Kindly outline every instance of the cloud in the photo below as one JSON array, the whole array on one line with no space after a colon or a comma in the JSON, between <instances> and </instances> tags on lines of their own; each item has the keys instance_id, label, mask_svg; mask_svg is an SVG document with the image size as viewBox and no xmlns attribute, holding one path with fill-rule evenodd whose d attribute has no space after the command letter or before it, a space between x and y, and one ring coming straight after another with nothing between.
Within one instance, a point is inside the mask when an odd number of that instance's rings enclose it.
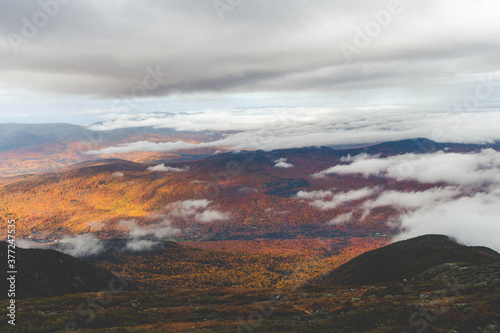
<instances>
[{"instance_id":1,"label":"cloud","mask_svg":"<svg viewBox=\"0 0 500 333\"><path fill-rule=\"evenodd\" d=\"M333 219L328 222L327 224L333 225L337 225L345 223L351 221L353 217L353 212L348 212L350 213L341 214L337 216Z\"/></svg>"},{"instance_id":2,"label":"cloud","mask_svg":"<svg viewBox=\"0 0 500 333\"><path fill-rule=\"evenodd\" d=\"M116 177L120 178L124 177L124 174L121 172L114 172L112 175L112 177Z\"/></svg>"},{"instance_id":3,"label":"cloud","mask_svg":"<svg viewBox=\"0 0 500 333\"><path fill-rule=\"evenodd\" d=\"M152 236L158 239L162 239L164 238L173 236L180 233L181 231L180 229L172 227L169 220L164 220L160 223L156 224L152 224L147 226L140 226L133 220L123 220L118 223L118 227L124 229L128 231L128 236L134 239L139 239Z\"/></svg>"},{"instance_id":4,"label":"cloud","mask_svg":"<svg viewBox=\"0 0 500 333\"><path fill-rule=\"evenodd\" d=\"M341 161L349 164L339 164L320 173L323 177L329 174L353 174L383 176L401 181L410 180L431 184L438 183L443 184L425 190L413 191L390 190L382 191L377 197L365 201L357 207L364 210L365 217L370 210L378 207L391 206L400 211L396 217L401 233L394 240L405 239L431 233L444 234L455 238L463 244L487 246L499 251L500 247L498 241L500 226L500 153L492 149L486 149L473 153L452 153L438 152L430 154L407 154L383 158L375 156L361 155L346 158ZM328 207L328 191L301 195L305 198L309 198L318 207ZM348 216L341 216L336 222L346 221Z\"/></svg>"},{"instance_id":5,"label":"cloud","mask_svg":"<svg viewBox=\"0 0 500 333\"><path fill-rule=\"evenodd\" d=\"M362 206L366 209L372 209L377 207L392 206L403 209L411 209L420 208L425 206L436 205L446 202L455 198L463 193L457 187L448 187L442 188L436 187L431 189L423 191L408 192L396 191L392 190L386 191L381 194L375 199L365 201Z\"/></svg>"},{"instance_id":6,"label":"cloud","mask_svg":"<svg viewBox=\"0 0 500 333\"><path fill-rule=\"evenodd\" d=\"M150 251L154 248L160 244L159 242L150 240L142 239L135 239L128 242L127 243L125 249L137 252L146 251Z\"/></svg>"},{"instance_id":7,"label":"cloud","mask_svg":"<svg viewBox=\"0 0 500 333\"><path fill-rule=\"evenodd\" d=\"M190 217L194 216L197 212L205 209L209 206L211 201L206 199L201 199L199 200L193 200L177 201L166 206L166 209L170 211L170 215L174 217L182 217L180 218Z\"/></svg>"},{"instance_id":8,"label":"cloud","mask_svg":"<svg viewBox=\"0 0 500 333\"><path fill-rule=\"evenodd\" d=\"M178 168L174 167L166 166L163 163L158 165L150 167L147 169L148 171L161 172L184 172L188 171L189 167L187 166L183 168Z\"/></svg>"},{"instance_id":9,"label":"cloud","mask_svg":"<svg viewBox=\"0 0 500 333\"><path fill-rule=\"evenodd\" d=\"M21 248L47 248L50 246L39 246L41 245L37 242L27 239L17 239L16 241L16 245Z\"/></svg>"},{"instance_id":10,"label":"cloud","mask_svg":"<svg viewBox=\"0 0 500 333\"><path fill-rule=\"evenodd\" d=\"M63 252L76 257L82 257L96 255L100 253L105 250L105 248L101 240L97 238L91 234L81 234L83 235L70 236L66 236L61 239L59 243L59 249Z\"/></svg>"},{"instance_id":11,"label":"cloud","mask_svg":"<svg viewBox=\"0 0 500 333\"><path fill-rule=\"evenodd\" d=\"M399 180L416 180L422 183L433 183L444 182L450 184L469 186L478 186L492 183L500 184L500 152L490 149L485 149L475 153L448 153L440 151L432 154L407 154L381 158L375 156L361 155L352 158L352 164L339 164L314 175L319 177L331 174L356 174L382 176Z\"/></svg>"},{"instance_id":12,"label":"cloud","mask_svg":"<svg viewBox=\"0 0 500 333\"><path fill-rule=\"evenodd\" d=\"M500 196L498 192L496 193L476 193L453 200L434 205L425 205L400 217L403 232L394 239L399 240L406 239L429 233L438 234L444 234L455 238L458 242L472 246L486 246L500 252L499 234L500 226Z\"/></svg>"},{"instance_id":13,"label":"cloud","mask_svg":"<svg viewBox=\"0 0 500 333\"><path fill-rule=\"evenodd\" d=\"M156 152L160 151L164 152L175 151L182 149L191 149L196 148L211 147L212 145L211 143L199 144L187 143L183 141L169 142L155 143L147 141L140 141L132 143L120 145L120 146L104 148L99 150L93 150L87 151L87 154L93 155L114 154L133 152Z\"/></svg>"},{"instance_id":14,"label":"cloud","mask_svg":"<svg viewBox=\"0 0 500 333\"><path fill-rule=\"evenodd\" d=\"M379 189L365 188L344 192L334 193L331 191L311 191L313 192L299 191L297 194L297 198L305 199L306 200L310 200L308 203L312 206L321 210L333 209L343 204L348 202L360 200L368 197L373 195Z\"/></svg>"},{"instance_id":15,"label":"cloud","mask_svg":"<svg viewBox=\"0 0 500 333\"><path fill-rule=\"evenodd\" d=\"M357 105L343 107L305 108L294 107L278 108L252 108L228 110L211 109L174 114L161 114L119 115L111 116L102 123L89 127L95 130L107 131L113 129L144 126L171 128L180 131L212 131L220 134L221 131L232 131L214 139L209 136L203 142L187 142L182 140L173 142L156 142L142 141L126 143L122 145L91 150L88 154L113 154L139 151L168 152L184 149L206 148L235 150L254 149L269 150L312 146L359 145L423 137L439 142L474 143L487 143L500 139L500 133L496 124L500 123L500 113L489 109L480 111L468 110L458 113L445 110L429 112L415 107L396 105L373 105L369 107Z\"/></svg>"},{"instance_id":16,"label":"cloud","mask_svg":"<svg viewBox=\"0 0 500 333\"><path fill-rule=\"evenodd\" d=\"M115 6L104 6L97 0L71 2L58 6L56 14L49 17L49 22L27 38L23 37L24 18L33 21L35 14L45 12L38 3L13 1L5 5L0 16L0 42L2 82L5 86L26 88L39 91L88 96L119 97L123 95L148 96L221 92L287 91L345 91L390 88L402 90L411 85L415 91L423 81L422 97L436 92L428 87L437 86L446 92L453 90L449 81L456 78L458 69L464 74L496 71L500 24L495 14L500 8L495 0L482 0L476 4L461 0L441 0L424 4L402 1L397 15L391 16L390 25L380 28L380 33L357 51L350 63L340 47L343 43L355 46L356 29L364 30L372 22L377 23L372 15L387 10L387 2L380 1L358 4L349 4L342 1L319 0L312 3L306 0L296 0L272 2L259 0L233 6L221 16L214 8L213 2L161 2L154 0L122 3L118 12ZM16 34L22 42L16 43ZM271 13L280 12L279 18ZM463 74L462 81L470 78Z\"/></svg>"},{"instance_id":17,"label":"cloud","mask_svg":"<svg viewBox=\"0 0 500 333\"><path fill-rule=\"evenodd\" d=\"M315 200L322 199L333 196L333 192L328 190L318 190L316 191L301 191L297 192L296 197L300 199L311 200Z\"/></svg>"},{"instance_id":18,"label":"cloud","mask_svg":"<svg viewBox=\"0 0 500 333\"><path fill-rule=\"evenodd\" d=\"M285 158L282 158L275 160L275 164L274 166L278 168L290 168L294 165L286 162L288 160Z\"/></svg>"},{"instance_id":19,"label":"cloud","mask_svg":"<svg viewBox=\"0 0 500 333\"><path fill-rule=\"evenodd\" d=\"M222 212L210 207L211 200L201 199L199 200L192 200L178 201L167 205L165 209L169 212L168 216L172 218L185 219L191 219L197 222L206 223L212 222L218 220L226 220L230 219L231 215L230 213Z\"/></svg>"},{"instance_id":20,"label":"cloud","mask_svg":"<svg viewBox=\"0 0 500 333\"><path fill-rule=\"evenodd\" d=\"M262 148L321 145L376 142L416 137L430 137L436 128L446 130L440 141L459 142L498 139L499 134L493 124L477 114L483 111L490 117L499 104L499 79L498 60L500 24L496 15L500 6L496 0L479 0L478 4L465 0L439 0L423 4L413 1L401 0L401 12L390 17L390 23L364 45L359 46L359 32L378 25L375 15L386 11L388 2L380 0L354 4L339 0L296 0L271 2L258 0L239 5L226 12L222 21L211 1L160 2L156 0L120 3L120 11L95 0L69 2L57 6L56 13L47 14L40 1L12 1L3 5L0 17L0 97L5 116L26 121L22 116L39 121L79 121L86 124L97 120L99 115L114 114L106 123L94 126L100 130L128 127L148 127L191 128L195 131L213 128L244 132L255 137L260 129L274 126L276 118L265 116L295 108L308 132L285 133L280 127L274 135L279 139L261 143ZM170 120L135 114L159 109L200 112L198 121L196 115L172 116ZM391 121L372 123L374 115L365 118L363 113L376 112L391 113ZM48 16L49 22L26 36L27 23ZM331 108L324 124L307 107ZM401 112L416 105L421 116L418 120ZM352 127L342 123L345 119L335 112L344 108L344 115L352 114ZM346 44L352 45L356 54L348 58L341 48ZM149 144L147 149L179 149L174 146ZM233 140L245 140L247 147L256 143L238 134ZM405 115L396 127L393 121L399 115ZM232 110L241 115L227 117ZM443 115L432 115L436 110L442 111ZM343 130L332 130L339 123ZM125 117L122 112L133 113Z\"/></svg>"},{"instance_id":21,"label":"cloud","mask_svg":"<svg viewBox=\"0 0 500 333\"><path fill-rule=\"evenodd\" d=\"M195 214L194 216L194 220L198 222L207 223L219 220L227 220L230 218L230 214L211 209L209 209Z\"/></svg>"}]
</instances>

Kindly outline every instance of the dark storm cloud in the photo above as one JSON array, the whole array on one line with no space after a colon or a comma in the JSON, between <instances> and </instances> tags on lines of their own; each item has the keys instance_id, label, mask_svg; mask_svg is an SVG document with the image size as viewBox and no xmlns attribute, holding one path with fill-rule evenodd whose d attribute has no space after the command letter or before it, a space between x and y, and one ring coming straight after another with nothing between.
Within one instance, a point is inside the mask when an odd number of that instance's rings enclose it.
<instances>
[{"instance_id":1,"label":"dark storm cloud","mask_svg":"<svg viewBox=\"0 0 500 333\"><path fill-rule=\"evenodd\" d=\"M3 1L0 13L0 69L2 85L35 90L107 97L117 97L134 93L138 96L161 96L173 93L326 90L347 90L397 87L417 83L440 85L439 80L450 80L459 75L480 75L497 71L500 30L495 14L499 6L493 1L480 1L473 4L463 1L372 1L368 3L359 1L251 0L236 1L218 0L196 1L70 1L66 0L16 1ZM358 31L368 31L370 35L363 43ZM151 69L155 69L161 80L149 77ZM350 55L340 46L348 45Z\"/></svg>"}]
</instances>

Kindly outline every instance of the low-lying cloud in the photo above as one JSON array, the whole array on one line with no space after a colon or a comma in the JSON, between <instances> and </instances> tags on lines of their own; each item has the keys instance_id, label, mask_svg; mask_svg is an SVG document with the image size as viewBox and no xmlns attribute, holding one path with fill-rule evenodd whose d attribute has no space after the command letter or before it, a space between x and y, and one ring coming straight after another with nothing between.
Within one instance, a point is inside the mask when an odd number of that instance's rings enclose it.
<instances>
[{"instance_id":1,"label":"low-lying cloud","mask_svg":"<svg viewBox=\"0 0 500 333\"><path fill-rule=\"evenodd\" d=\"M293 164L287 162L287 158L280 158L276 160L275 159L275 164L274 166L278 168L289 168L293 167Z\"/></svg>"},{"instance_id":2,"label":"low-lying cloud","mask_svg":"<svg viewBox=\"0 0 500 333\"><path fill-rule=\"evenodd\" d=\"M127 242L126 247L126 249L132 251L136 252L149 251L153 249L159 245L159 242L151 240L145 239L134 239L132 240Z\"/></svg>"},{"instance_id":3,"label":"low-lying cloud","mask_svg":"<svg viewBox=\"0 0 500 333\"><path fill-rule=\"evenodd\" d=\"M352 220L353 218L353 212L349 212L349 213L340 214L333 219L328 222L327 224L333 225L337 225L346 223Z\"/></svg>"},{"instance_id":4,"label":"low-lying cloud","mask_svg":"<svg viewBox=\"0 0 500 333\"><path fill-rule=\"evenodd\" d=\"M185 141L165 142L155 142L143 141L126 143L122 145L91 150L86 153L102 155L142 151L157 152L170 152L183 149L207 148L235 150L250 149L259 149L268 150L316 146L359 145L423 137L439 142L474 143L487 143L500 139L500 132L497 125L500 121L500 113L489 109L480 111L463 109L460 113L446 111L424 112L418 109L412 109L406 106L389 105L357 106L341 108L303 108L251 109L219 110L213 109L160 116L156 114L126 115L111 115L102 123L89 128L104 131L120 128L137 127L143 122L144 126L171 128L180 131L197 131L232 132L212 141L194 143Z\"/></svg>"},{"instance_id":5,"label":"low-lying cloud","mask_svg":"<svg viewBox=\"0 0 500 333\"><path fill-rule=\"evenodd\" d=\"M148 171L159 172L184 172L188 171L189 167L180 168L174 167L166 166L163 163L158 165L150 167L147 168Z\"/></svg>"},{"instance_id":6,"label":"low-lying cloud","mask_svg":"<svg viewBox=\"0 0 500 333\"><path fill-rule=\"evenodd\" d=\"M172 227L170 220L165 220L158 224L153 224L145 226L141 226L137 224L134 220L123 220L118 223L118 227L127 231L129 237L135 239L148 237L152 237L160 239L173 236L181 232L181 230L177 228Z\"/></svg>"},{"instance_id":7,"label":"low-lying cloud","mask_svg":"<svg viewBox=\"0 0 500 333\"><path fill-rule=\"evenodd\" d=\"M105 248L101 240L91 234L81 234L83 235L70 236L66 236L61 239L59 243L59 249L63 252L76 257L84 257L89 256L96 255L100 253L105 250Z\"/></svg>"},{"instance_id":8,"label":"low-lying cloud","mask_svg":"<svg viewBox=\"0 0 500 333\"><path fill-rule=\"evenodd\" d=\"M398 155L385 158L363 154L351 158L349 164L339 164L313 175L317 178L331 174L360 174L364 176L382 176L399 180L416 180L422 183L433 183L444 182L450 184L469 186L474 186L493 183L500 184L500 152L490 149L484 149L477 153L448 153L441 151L430 154L410 154Z\"/></svg>"},{"instance_id":9,"label":"low-lying cloud","mask_svg":"<svg viewBox=\"0 0 500 333\"><path fill-rule=\"evenodd\" d=\"M413 209L433 205L438 205L444 202L454 199L462 193L457 187L449 187L441 188L437 187L424 191L404 192L391 190L383 192L375 199L365 201L362 206L366 209L372 209L377 207L392 206L402 209Z\"/></svg>"},{"instance_id":10,"label":"low-lying cloud","mask_svg":"<svg viewBox=\"0 0 500 333\"><path fill-rule=\"evenodd\" d=\"M210 207L211 201L206 199L202 199L198 200L193 200L177 201L166 206L165 208L168 212L168 216L172 218L184 219L192 220L196 222L207 223L217 221L227 220L231 218L231 214L226 212L219 211L212 207Z\"/></svg>"},{"instance_id":11,"label":"low-lying cloud","mask_svg":"<svg viewBox=\"0 0 500 333\"><path fill-rule=\"evenodd\" d=\"M376 193L377 189L365 188L344 192L335 193L331 191L323 191L325 190L306 192L308 191L299 191L296 195L297 198L307 200L310 205L321 210L333 209L345 203L359 200L364 199Z\"/></svg>"},{"instance_id":12,"label":"low-lying cloud","mask_svg":"<svg viewBox=\"0 0 500 333\"><path fill-rule=\"evenodd\" d=\"M396 219L402 232L394 240L405 239L431 233L448 235L467 245L484 245L500 252L500 245L498 241L500 234L500 153L492 149L486 149L473 153L452 153L438 152L431 154L408 154L383 158L377 156L361 155L343 159L342 163L321 172L315 176L326 177L331 174L359 174L365 176L380 176L401 181L412 180L427 184L440 184L427 189L416 191L392 190L379 191L377 196L364 201L357 209L364 210L364 216L377 207L391 206L400 212ZM328 200L331 196L330 191L317 191L315 192L304 192L297 196L308 200L319 209L328 207ZM331 224L344 223L352 217L347 213L329 222Z\"/></svg>"},{"instance_id":13,"label":"low-lying cloud","mask_svg":"<svg viewBox=\"0 0 500 333\"><path fill-rule=\"evenodd\" d=\"M480 246L486 246L500 252L499 232L500 228L500 195L497 193L476 193L471 195L433 205L425 205L413 211L406 213L400 217L401 224L403 233L396 237L396 240L406 239L425 234L443 234L454 237L459 242L467 245Z\"/></svg>"}]
</instances>

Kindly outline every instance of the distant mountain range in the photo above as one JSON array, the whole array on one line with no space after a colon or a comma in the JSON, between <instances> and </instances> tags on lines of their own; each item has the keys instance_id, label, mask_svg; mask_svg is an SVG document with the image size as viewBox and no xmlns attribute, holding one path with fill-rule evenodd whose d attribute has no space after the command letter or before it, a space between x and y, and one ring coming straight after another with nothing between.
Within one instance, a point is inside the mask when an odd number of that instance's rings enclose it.
<instances>
[{"instance_id":1,"label":"distant mountain range","mask_svg":"<svg viewBox=\"0 0 500 333\"><path fill-rule=\"evenodd\" d=\"M131 138L135 134L139 133L144 134L164 135L168 136L176 131L169 129L141 128L120 129L107 131L97 131L91 130L84 126L75 125L63 123L43 124L30 124L2 123L0 126L0 151L7 151L25 148L38 149L42 147L49 147L54 144L61 145L68 145L75 142L96 141L117 141Z\"/></svg>"},{"instance_id":2,"label":"distant mountain range","mask_svg":"<svg viewBox=\"0 0 500 333\"><path fill-rule=\"evenodd\" d=\"M102 158L96 155L86 155L88 150L98 150L106 147L141 141L162 142L179 140L205 142L217 140L222 137L223 132L179 132L169 128L138 127L100 131L92 130L84 126L61 123L49 124L27 124L5 123L0 125L0 174L19 174L52 170L84 161ZM439 150L460 151L470 151L490 147L500 150L500 142L487 145L443 143L437 143L427 139L418 138L370 145L368 142L363 148L333 150L326 147L315 147L321 150L323 154L342 156L349 154L354 155L361 153L388 155L407 153L427 153ZM210 155L218 148L204 148L169 153L159 152L139 152L110 156L114 158L118 157L139 162L148 162L162 160L175 161L199 159ZM313 147L306 148L274 150L276 155L288 154L305 157L310 153L314 151Z\"/></svg>"},{"instance_id":3,"label":"distant mountain range","mask_svg":"<svg viewBox=\"0 0 500 333\"><path fill-rule=\"evenodd\" d=\"M94 140L105 143L116 143L125 140L132 143L136 135L149 136L171 136L177 134L184 136L189 135L193 136L198 135L204 135L209 132L178 132L170 128L137 127L118 129L103 131L92 130L85 126L62 123L36 124L0 123L0 152L15 150L22 148L38 148L55 144L68 144L74 142ZM429 152L448 148L453 150L470 149L475 149L487 147L500 148L500 142L485 145L471 144L436 143L431 140L419 138L421 139L409 139L370 145L367 143L365 148L345 149L340 150L355 154L361 151L368 153L383 153L395 154L413 152Z\"/></svg>"}]
</instances>

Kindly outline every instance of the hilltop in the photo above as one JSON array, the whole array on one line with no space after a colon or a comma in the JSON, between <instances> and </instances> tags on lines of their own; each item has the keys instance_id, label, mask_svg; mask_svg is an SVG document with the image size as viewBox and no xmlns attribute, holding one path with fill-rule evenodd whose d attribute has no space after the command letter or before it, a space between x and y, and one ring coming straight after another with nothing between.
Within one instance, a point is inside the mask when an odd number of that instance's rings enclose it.
<instances>
[{"instance_id":1,"label":"hilltop","mask_svg":"<svg viewBox=\"0 0 500 333\"><path fill-rule=\"evenodd\" d=\"M409 281L426 276L433 276L426 271L444 264L485 265L500 260L500 254L486 247L472 247L461 245L444 235L425 235L418 237L394 243L381 248L366 252L312 282L317 285L365 285L397 281L401 282L405 279Z\"/></svg>"},{"instance_id":2,"label":"hilltop","mask_svg":"<svg viewBox=\"0 0 500 333\"><path fill-rule=\"evenodd\" d=\"M110 283L113 288L118 288L135 291L136 287L128 281L120 279L110 272L104 269L66 254L54 250L36 249L24 249L17 247L15 251L16 269L16 298L20 299L34 297L49 297L66 294L86 292L97 292L103 290L109 290ZM0 258L3 262L4 272L8 271L6 266L7 262L7 252L8 244L5 242L0 242ZM1 290L4 291L8 290L7 280L3 278L0 285ZM7 292L1 292L0 299L7 299Z\"/></svg>"}]
</instances>

